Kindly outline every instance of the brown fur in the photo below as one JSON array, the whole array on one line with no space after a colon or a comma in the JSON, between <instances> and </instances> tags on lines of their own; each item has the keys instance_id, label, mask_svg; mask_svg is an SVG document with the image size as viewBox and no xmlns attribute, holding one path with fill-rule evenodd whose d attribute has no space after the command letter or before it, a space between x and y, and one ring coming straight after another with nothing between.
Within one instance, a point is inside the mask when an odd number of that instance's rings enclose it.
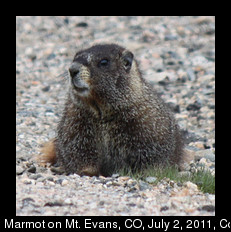
<instances>
[{"instance_id":1,"label":"brown fur","mask_svg":"<svg viewBox=\"0 0 231 232\"><path fill-rule=\"evenodd\" d=\"M41 155L40 160L41 164L44 164L49 163L54 164L56 161L56 155L55 150L54 139L51 140L44 144L41 150L42 156Z\"/></svg>"}]
</instances>

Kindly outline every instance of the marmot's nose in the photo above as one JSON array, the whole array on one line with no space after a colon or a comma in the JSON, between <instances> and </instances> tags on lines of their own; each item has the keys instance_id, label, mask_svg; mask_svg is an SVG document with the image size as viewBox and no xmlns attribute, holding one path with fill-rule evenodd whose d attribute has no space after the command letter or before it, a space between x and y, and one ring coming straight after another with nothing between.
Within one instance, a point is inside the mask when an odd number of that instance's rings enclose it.
<instances>
[{"instance_id":1,"label":"marmot's nose","mask_svg":"<svg viewBox=\"0 0 231 232\"><path fill-rule=\"evenodd\" d=\"M69 70L70 75L72 78L76 76L79 72L80 70L81 64L74 62L73 62L70 67Z\"/></svg>"}]
</instances>

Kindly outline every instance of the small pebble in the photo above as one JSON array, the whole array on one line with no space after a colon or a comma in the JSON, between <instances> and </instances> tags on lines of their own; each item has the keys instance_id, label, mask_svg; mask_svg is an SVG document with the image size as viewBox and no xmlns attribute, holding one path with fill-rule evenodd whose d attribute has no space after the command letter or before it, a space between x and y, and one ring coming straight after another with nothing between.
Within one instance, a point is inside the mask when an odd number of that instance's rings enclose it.
<instances>
[{"instance_id":1,"label":"small pebble","mask_svg":"<svg viewBox=\"0 0 231 232\"><path fill-rule=\"evenodd\" d=\"M155 177L146 177L145 180L147 182L150 184L154 184L156 182L157 178Z\"/></svg>"},{"instance_id":2,"label":"small pebble","mask_svg":"<svg viewBox=\"0 0 231 232\"><path fill-rule=\"evenodd\" d=\"M69 181L68 183L68 180L64 179L63 181L62 179L61 185L64 186L68 185Z\"/></svg>"},{"instance_id":3,"label":"small pebble","mask_svg":"<svg viewBox=\"0 0 231 232\"><path fill-rule=\"evenodd\" d=\"M32 166L26 170L31 173L35 173L36 171L36 167L35 166Z\"/></svg>"},{"instance_id":4,"label":"small pebble","mask_svg":"<svg viewBox=\"0 0 231 232\"><path fill-rule=\"evenodd\" d=\"M16 175L21 175L24 171L24 170L21 166L17 165L16 166Z\"/></svg>"},{"instance_id":5,"label":"small pebble","mask_svg":"<svg viewBox=\"0 0 231 232\"><path fill-rule=\"evenodd\" d=\"M188 180L185 184L186 187L194 191L198 191L198 189L197 185L189 181Z\"/></svg>"},{"instance_id":6,"label":"small pebble","mask_svg":"<svg viewBox=\"0 0 231 232\"><path fill-rule=\"evenodd\" d=\"M39 174L31 174L29 177L30 179L37 180L40 178L44 178L43 177L42 175L38 173Z\"/></svg>"},{"instance_id":7,"label":"small pebble","mask_svg":"<svg viewBox=\"0 0 231 232\"><path fill-rule=\"evenodd\" d=\"M199 209L204 210L210 212L214 212L215 210L215 206L213 205L205 205L203 206Z\"/></svg>"}]
</instances>

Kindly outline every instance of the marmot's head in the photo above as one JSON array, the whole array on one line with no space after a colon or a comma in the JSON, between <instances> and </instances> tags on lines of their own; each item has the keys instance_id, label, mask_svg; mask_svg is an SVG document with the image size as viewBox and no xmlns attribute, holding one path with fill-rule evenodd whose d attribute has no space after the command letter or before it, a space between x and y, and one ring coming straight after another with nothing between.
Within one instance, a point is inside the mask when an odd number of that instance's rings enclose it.
<instances>
[{"instance_id":1,"label":"marmot's head","mask_svg":"<svg viewBox=\"0 0 231 232\"><path fill-rule=\"evenodd\" d=\"M140 82L141 76L136 63L131 52L122 47L115 44L99 44L78 52L75 56L69 70L72 92L74 96L86 100L92 100L99 104L102 103L116 104L120 102L122 103L136 88L136 83Z\"/></svg>"}]
</instances>

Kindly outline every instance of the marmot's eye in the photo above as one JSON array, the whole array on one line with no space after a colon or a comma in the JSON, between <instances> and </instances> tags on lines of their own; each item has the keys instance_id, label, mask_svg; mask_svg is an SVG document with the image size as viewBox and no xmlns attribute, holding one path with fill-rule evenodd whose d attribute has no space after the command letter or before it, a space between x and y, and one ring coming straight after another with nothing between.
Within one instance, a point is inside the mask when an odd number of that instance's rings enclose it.
<instances>
[{"instance_id":1,"label":"marmot's eye","mask_svg":"<svg viewBox=\"0 0 231 232\"><path fill-rule=\"evenodd\" d=\"M105 67L109 65L109 60L105 59L103 59L99 62L98 66L101 67Z\"/></svg>"}]
</instances>

